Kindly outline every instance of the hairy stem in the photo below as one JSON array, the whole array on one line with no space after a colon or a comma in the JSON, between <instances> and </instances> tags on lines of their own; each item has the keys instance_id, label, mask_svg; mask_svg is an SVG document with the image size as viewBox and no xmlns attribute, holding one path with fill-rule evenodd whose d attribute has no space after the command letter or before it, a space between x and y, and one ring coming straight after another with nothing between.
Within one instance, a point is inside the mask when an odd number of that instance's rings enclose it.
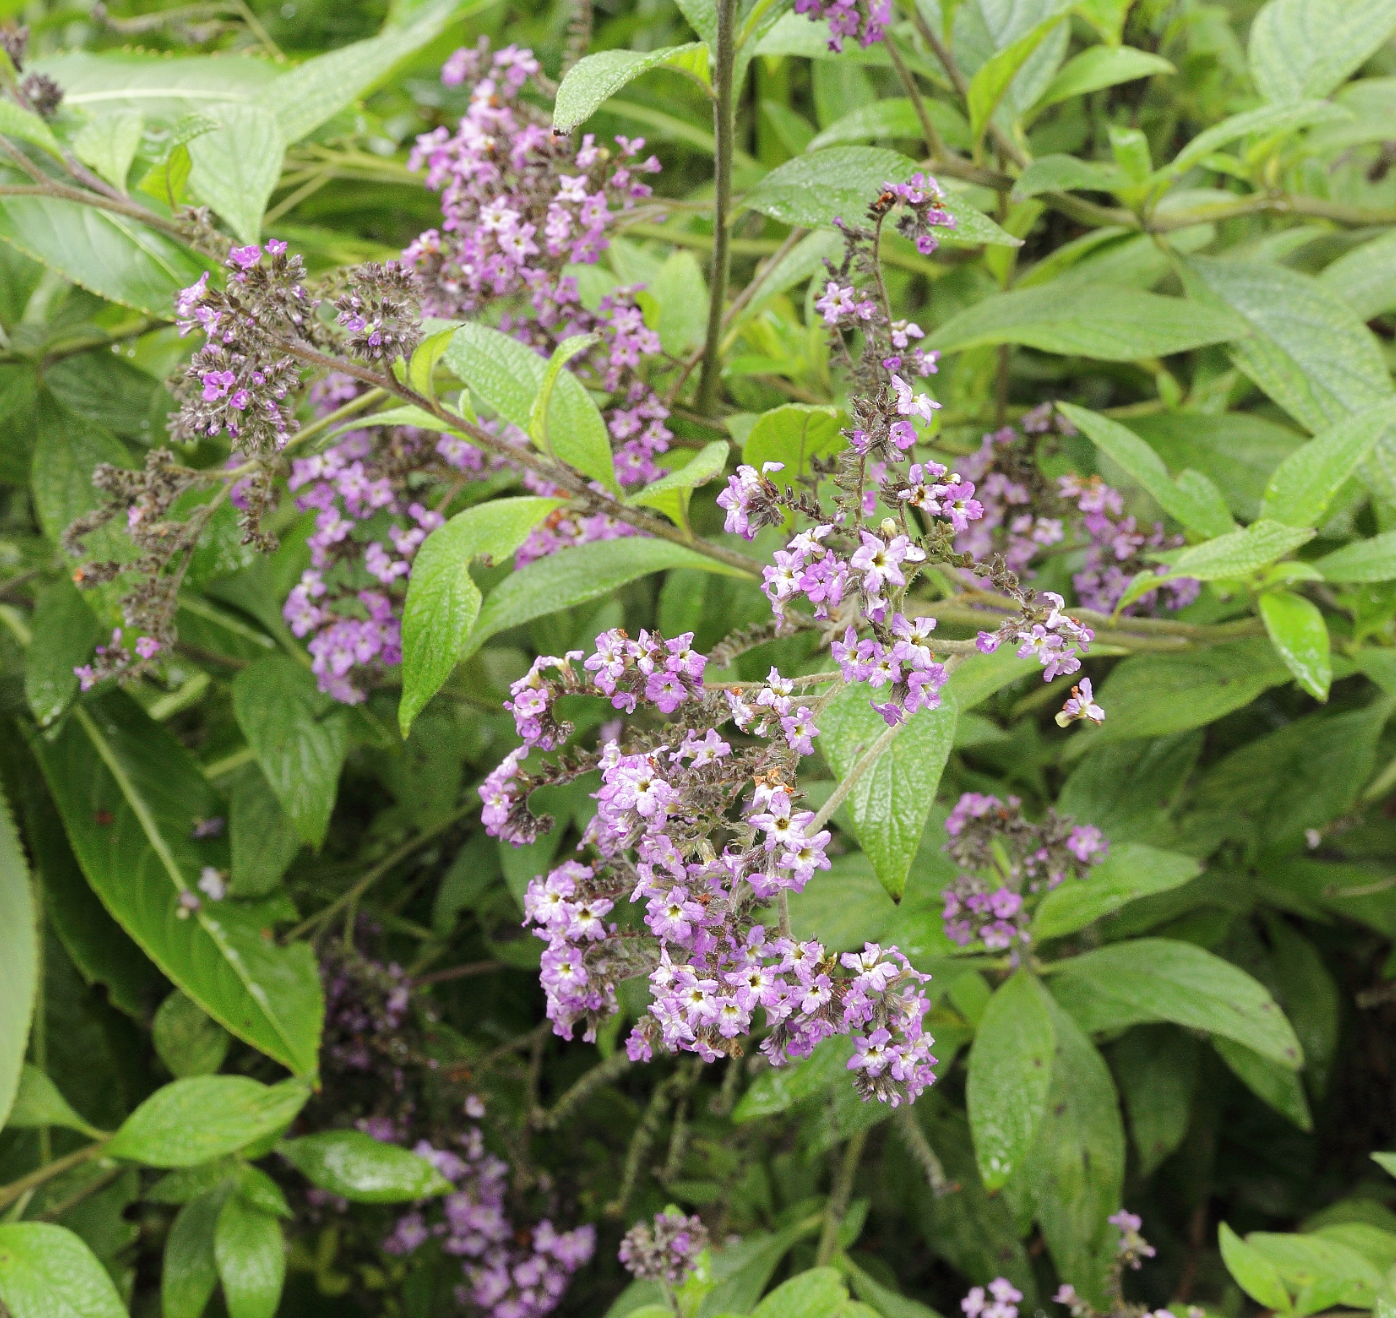
<instances>
[{"instance_id":1,"label":"hairy stem","mask_svg":"<svg viewBox=\"0 0 1396 1318\"><path fill-rule=\"evenodd\" d=\"M539 1130L554 1130L568 1115L597 1089L624 1074L632 1065L627 1053L621 1050L591 1068L556 1100L550 1109L535 1109L529 1123Z\"/></svg>"},{"instance_id":2,"label":"hairy stem","mask_svg":"<svg viewBox=\"0 0 1396 1318\"><path fill-rule=\"evenodd\" d=\"M710 301L702 371L698 396L698 411L710 415L714 412L721 369L721 336L730 266L729 210L731 205L734 122L734 88L736 0L718 0L714 122L716 148L715 161L714 238Z\"/></svg>"},{"instance_id":3,"label":"hairy stem","mask_svg":"<svg viewBox=\"0 0 1396 1318\"><path fill-rule=\"evenodd\" d=\"M867 1137L867 1130L854 1132L847 1143L825 1211L816 1257L816 1266L825 1266L833 1256L837 1248L839 1231L846 1216L858 1167Z\"/></svg>"},{"instance_id":4,"label":"hairy stem","mask_svg":"<svg viewBox=\"0 0 1396 1318\"><path fill-rule=\"evenodd\" d=\"M923 1171L930 1189L937 1199L956 1190L958 1186L947 1178L939 1158L930 1144L911 1106L904 1106L895 1113L894 1119L898 1132L909 1151Z\"/></svg>"}]
</instances>

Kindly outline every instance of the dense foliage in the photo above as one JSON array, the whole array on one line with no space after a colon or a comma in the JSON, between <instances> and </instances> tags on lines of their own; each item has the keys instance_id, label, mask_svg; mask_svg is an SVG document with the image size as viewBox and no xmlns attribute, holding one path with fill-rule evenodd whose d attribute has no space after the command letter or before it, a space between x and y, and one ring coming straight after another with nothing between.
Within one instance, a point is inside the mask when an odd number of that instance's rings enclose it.
<instances>
[{"instance_id":1,"label":"dense foliage","mask_svg":"<svg viewBox=\"0 0 1396 1318\"><path fill-rule=\"evenodd\" d=\"M678 1318L1192 1318L1396 1307L1396 1124L1389 1039L1396 1006L1396 184L1396 4L1391 0L641 0L518 10L505 0L67 5L0 3L0 1305L13 1318L327 1315Z\"/></svg>"}]
</instances>

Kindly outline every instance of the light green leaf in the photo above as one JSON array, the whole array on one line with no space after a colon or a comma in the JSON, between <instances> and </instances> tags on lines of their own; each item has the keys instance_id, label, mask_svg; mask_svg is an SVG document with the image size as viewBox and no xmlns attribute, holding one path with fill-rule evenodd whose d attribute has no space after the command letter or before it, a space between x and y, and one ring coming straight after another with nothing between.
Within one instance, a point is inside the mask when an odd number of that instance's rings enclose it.
<instances>
[{"instance_id":1,"label":"light green leaf","mask_svg":"<svg viewBox=\"0 0 1396 1318\"><path fill-rule=\"evenodd\" d=\"M416 555L403 612L403 693L399 708L399 723L404 736L421 710L450 675L479 616L482 598L468 570L473 559L484 557L492 563L502 562L520 546L536 525L566 501L556 498L529 497L494 500L466 510L431 532Z\"/></svg>"},{"instance_id":2,"label":"light green leaf","mask_svg":"<svg viewBox=\"0 0 1396 1318\"><path fill-rule=\"evenodd\" d=\"M840 430L847 417L840 409L832 406L806 404L786 404L761 414L743 442L743 461L760 471L766 462L781 462L785 468L774 477L779 484L793 484L811 473L813 458L825 458L846 448L847 442Z\"/></svg>"},{"instance_id":3,"label":"light green leaf","mask_svg":"<svg viewBox=\"0 0 1396 1318\"><path fill-rule=\"evenodd\" d=\"M64 1227L36 1222L20 1222L0 1225L0 1301L13 1318L126 1318L127 1310L105 1268L78 1235Z\"/></svg>"},{"instance_id":4,"label":"light green leaf","mask_svg":"<svg viewBox=\"0 0 1396 1318\"><path fill-rule=\"evenodd\" d=\"M608 595L624 584L656 571L688 566L727 576L745 576L740 570L668 540L626 538L620 540L595 542L568 549L529 564L503 580L484 603L476 627L467 640L462 659L475 652L490 636L544 615Z\"/></svg>"},{"instance_id":5,"label":"light green leaf","mask_svg":"<svg viewBox=\"0 0 1396 1318\"><path fill-rule=\"evenodd\" d=\"M138 109L99 115L88 121L73 140L74 154L114 186L125 193L129 173L142 139L144 116Z\"/></svg>"},{"instance_id":6,"label":"light green leaf","mask_svg":"<svg viewBox=\"0 0 1396 1318\"><path fill-rule=\"evenodd\" d=\"M910 864L917 851L943 769L953 745L957 711L953 695L946 690L939 709L918 711L903 723L883 753L858 778L846 800L858 839L885 891L897 901L905 890ZM881 694L864 685L852 684L844 686L819 716L819 748L840 780L846 778L863 756L889 728L870 703Z\"/></svg>"},{"instance_id":7,"label":"light green leaf","mask_svg":"<svg viewBox=\"0 0 1396 1318\"><path fill-rule=\"evenodd\" d=\"M297 1078L269 1086L243 1076L204 1076L176 1080L157 1090L125 1120L107 1146L108 1155L158 1167L191 1167L231 1153L287 1127L311 1095L308 1083Z\"/></svg>"},{"instance_id":8,"label":"light green leaf","mask_svg":"<svg viewBox=\"0 0 1396 1318\"><path fill-rule=\"evenodd\" d=\"M215 1260L230 1318L274 1318L284 1284L286 1268L286 1253L281 1226L276 1217L250 1206L241 1195L234 1194L227 1197L219 1214L214 1239Z\"/></svg>"},{"instance_id":9,"label":"light green leaf","mask_svg":"<svg viewBox=\"0 0 1396 1318\"><path fill-rule=\"evenodd\" d=\"M970 117L971 140L976 144L980 141L990 121L1015 77L1051 30L1064 19L1065 15L1054 15L1035 26L1022 36L998 51L977 70L970 81L966 99Z\"/></svg>"},{"instance_id":10,"label":"light green leaf","mask_svg":"<svg viewBox=\"0 0 1396 1318\"><path fill-rule=\"evenodd\" d=\"M1015 343L1054 353L1120 361L1165 355L1243 337L1248 329L1238 317L1197 303L1132 289L1086 285L1065 290L1049 285L994 294L954 315L925 341L927 346L953 352L990 344Z\"/></svg>"},{"instance_id":11,"label":"light green leaf","mask_svg":"<svg viewBox=\"0 0 1396 1318\"><path fill-rule=\"evenodd\" d=\"M94 1139L102 1138L105 1133L86 1122L70 1105L50 1078L35 1066L25 1063L20 1074L17 1093L7 1121L3 1123L7 1128L32 1128L44 1126L56 1126L78 1131Z\"/></svg>"},{"instance_id":12,"label":"light green leaf","mask_svg":"<svg viewBox=\"0 0 1396 1318\"><path fill-rule=\"evenodd\" d=\"M1290 591L1268 591L1259 596L1259 609L1271 642L1300 686L1320 701L1326 701L1332 678L1329 632L1322 613L1311 601Z\"/></svg>"},{"instance_id":13,"label":"light green leaf","mask_svg":"<svg viewBox=\"0 0 1396 1318\"><path fill-rule=\"evenodd\" d=\"M646 285L645 294L653 298L658 310L656 329L665 352L679 357L704 341L709 303L709 295L700 264L693 253L680 250L672 253ZM764 283L760 295L772 297L773 291Z\"/></svg>"},{"instance_id":14,"label":"light green leaf","mask_svg":"<svg viewBox=\"0 0 1396 1318\"><path fill-rule=\"evenodd\" d=\"M1314 564L1327 580L1340 583L1370 583L1396 579L1396 531L1389 531L1367 539L1357 541L1319 559Z\"/></svg>"},{"instance_id":15,"label":"light green leaf","mask_svg":"<svg viewBox=\"0 0 1396 1318\"><path fill-rule=\"evenodd\" d=\"M1213 1037L1213 1046L1226 1064L1254 1094L1305 1132L1313 1130L1312 1118L1302 1082L1295 1071L1228 1038Z\"/></svg>"},{"instance_id":16,"label":"light green leaf","mask_svg":"<svg viewBox=\"0 0 1396 1318\"><path fill-rule=\"evenodd\" d=\"M1323 98L1335 89L1385 42L1396 27L1396 5L1390 0L1270 0L1253 19L1250 30L1248 57L1254 80L1265 99L1272 102L1293 102L1305 97Z\"/></svg>"},{"instance_id":17,"label":"light green leaf","mask_svg":"<svg viewBox=\"0 0 1396 1318\"><path fill-rule=\"evenodd\" d=\"M184 993L176 991L164 999L156 1012L152 1028L152 1040L158 1055L176 1079L217 1073L227 1053L230 1042L230 1036Z\"/></svg>"},{"instance_id":18,"label":"light green leaf","mask_svg":"<svg viewBox=\"0 0 1396 1318\"><path fill-rule=\"evenodd\" d=\"M966 1096L977 1161L986 1190L1000 1189L1027 1159L1045 1114L1057 1041L1050 1003L1039 979L1021 968L995 990L980 1022L971 1048Z\"/></svg>"},{"instance_id":19,"label":"light green leaf","mask_svg":"<svg viewBox=\"0 0 1396 1318\"><path fill-rule=\"evenodd\" d=\"M1048 85L1033 107L1036 112L1075 96L1149 76L1173 74L1177 71L1170 62L1157 55L1130 47L1114 45L1090 46L1066 63Z\"/></svg>"},{"instance_id":20,"label":"light green leaf","mask_svg":"<svg viewBox=\"0 0 1396 1318\"><path fill-rule=\"evenodd\" d=\"M1378 315L1396 308L1396 230L1389 230L1347 252L1327 266L1318 277L1319 283L1336 295L1351 308L1359 320L1366 322Z\"/></svg>"},{"instance_id":21,"label":"light green leaf","mask_svg":"<svg viewBox=\"0 0 1396 1318\"><path fill-rule=\"evenodd\" d=\"M348 746L348 719L344 708L319 690L311 672L285 655L265 657L241 671L233 682L233 705L236 718L266 778L302 839L316 847L324 843Z\"/></svg>"},{"instance_id":22,"label":"light green leaf","mask_svg":"<svg viewBox=\"0 0 1396 1318\"><path fill-rule=\"evenodd\" d=\"M703 47L703 43L696 42L645 52L618 49L606 50L584 57L566 73L556 94L553 116L554 130L567 133L588 119L611 96L646 71L685 58Z\"/></svg>"},{"instance_id":23,"label":"light green leaf","mask_svg":"<svg viewBox=\"0 0 1396 1318\"><path fill-rule=\"evenodd\" d=\"M1291 1306L1290 1297L1277 1270L1265 1255L1241 1240L1224 1221L1219 1227L1219 1244L1223 1260L1231 1274L1246 1293L1263 1305L1278 1312L1288 1311Z\"/></svg>"},{"instance_id":24,"label":"light green leaf","mask_svg":"<svg viewBox=\"0 0 1396 1318\"><path fill-rule=\"evenodd\" d=\"M1162 938L1142 938L1104 947L1055 964L1050 983L1055 998L1089 1034L1113 1031L1138 1023L1164 1020L1234 1040L1293 1070L1302 1066L1302 1053L1293 1029L1267 990L1243 970L1193 944Z\"/></svg>"},{"instance_id":25,"label":"light green leaf","mask_svg":"<svg viewBox=\"0 0 1396 1318\"><path fill-rule=\"evenodd\" d=\"M793 1276L765 1297L752 1311L752 1318L835 1318L848 1300L848 1295L837 1270L831 1267L817 1267Z\"/></svg>"},{"instance_id":26,"label":"light green leaf","mask_svg":"<svg viewBox=\"0 0 1396 1318\"><path fill-rule=\"evenodd\" d=\"M555 387L566 364L578 355L594 346L599 340L599 335L593 333L570 336L557 345L547 360L539 390L530 409L528 433L535 445L550 455L554 454L548 415Z\"/></svg>"},{"instance_id":27,"label":"light green leaf","mask_svg":"<svg viewBox=\"0 0 1396 1318\"><path fill-rule=\"evenodd\" d=\"M470 322L456 330L442 356L449 367L473 392L504 419L532 434L534 406L547 381L550 363L524 344L484 325ZM553 455L618 493L609 433L597 407L579 380L568 371L554 372L554 383L547 405L547 430Z\"/></svg>"},{"instance_id":28,"label":"light green leaf","mask_svg":"<svg viewBox=\"0 0 1396 1318\"><path fill-rule=\"evenodd\" d=\"M1374 1152L1369 1156L1390 1175L1396 1178L1396 1153L1382 1152Z\"/></svg>"},{"instance_id":29,"label":"light green leaf","mask_svg":"<svg viewBox=\"0 0 1396 1318\"><path fill-rule=\"evenodd\" d=\"M1253 1232L1247 1236L1247 1244L1270 1260L1285 1282L1298 1291L1295 1307L1307 1313L1338 1307L1379 1310L1390 1302L1390 1288L1383 1270L1357 1249L1339 1240L1320 1234L1288 1234Z\"/></svg>"},{"instance_id":30,"label":"light green leaf","mask_svg":"<svg viewBox=\"0 0 1396 1318\"><path fill-rule=\"evenodd\" d=\"M1175 888L1195 877L1203 867L1195 858L1174 852L1163 851L1140 843L1128 843L1113 847L1108 858L1091 869L1084 881L1068 881L1046 895L1038 909L1031 929L1035 939L1057 937L1080 929L1136 899Z\"/></svg>"},{"instance_id":31,"label":"light green leaf","mask_svg":"<svg viewBox=\"0 0 1396 1318\"><path fill-rule=\"evenodd\" d=\"M458 322L447 322L445 327L428 334L415 349L408 364L407 381L410 387L419 394L432 398L436 397L434 375L437 364L441 361L455 330L460 327ZM432 417L427 428L433 429L441 423ZM412 408L414 412L423 410Z\"/></svg>"},{"instance_id":32,"label":"light green leaf","mask_svg":"<svg viewBox=\"0 0 1396 1318\"><path fill-rule=\"evenodd\" d=\"M21 1080L38 980L38 933L28 866L4 793L0 790L0 1128L4 1125Z\"/></svg>"},{"instance_id":33,"label":"light green leaf","mask_svg":"<svg viewBox=\"0 0 1396 1318\"><path fill-rule=\"evenodd\" d=\"M1330 502L1351 475L1381 441L1396 431L1396 399L1338 422L1290 454L1274 472L1267 486L1260 516L1295 527L1318 527L1324 524Z\"/></svg>"},{"instance_id":34,"label":"light green leaf","mask_svg":"<svg viewBox=\"0 0 1396 1318\"><path fill-rule=\"evenodd\" d=\"M1169 165L1165 167L1165 172L1176 174L1184 172L1220 148L1244 137L1291 133L1311 125L1351 119L1351 111L1322 100L1314 100L1291 105L1267 106L1233 115L1205 130L1190 140Z\"/></svg>"},{"instance_id":35,"label":"light green leaf","mask_svg":"<svg viewBox=\"0 0 1396 1318\"><path fill-rule=\"evenodd\" d=\"M1315 533L1311 527L1296 527L1261 519L1242 529L1170 554L1168 577L1189 578L1203 581L1236 579L1248 576L1312 539Z\"/></svg>"},{"instance_id":36,"label":"light green leaf","mask_svg":"<svg viewBox=\"0 0 1396 1318\"><path fill-rule=\"evenodd\" d=\"M853 109L814 137L806 149L816 151L830 146L892 138L922 138L922 124L911 101L908 97L889 97ZM966 151L970 145L968 126L960 113L945 102L929 100L923 102L932 122L948 145Z\"/></svg>"},{"instance_id":37,"label":"light green leaf","mask_svg":"<svg viewBox=\"0 0 1396 1318\"><path fill-rule=\"evenodd\" d=\"M1031 162L1015 182L1011 195L1013 200L1022 201L1045 192L1080 190L1101 191L1112 191L1129 183L1124 173L1116 166L1062 154L1053 154L1040 157Z\"/></svg>"},{"instance_id":38,"label":"light green leaf","mask_svg":"<svg viewBox=\"0 0 1396 1318\"><path fill-rule=\"evenodd\" d=\"M198 897L197 885L204 867L226 868L226 845L217 839L194 839L194 823L221 814L223 808L184 747L126 696L116 691L77 707L56 739L32 743L82 869L105 907L157 966L225 1028L301 1076L316 1072L323 1004L318 965L308 944L281 947L264 937L261 918L235 903L200 900L197 910L182 916L181 894Z\"/></svg>"},{"instance_id":39,"label":"light green leaf","mask_svg":"<svg viewBox=\"0 0 1396 1318\"><path fill-rule=\"evenodd\" d=\"M398 1203L449 1193L453 1187L428 1161L398 1146L381 1142L357 1130L325 1131L277 1145L277 1152L316 1186L356 1203Z\"/></svg>"},{"instance_id":40,"label":"light green leaf","mask_svg":"<svg viewBox=\"0 0 1396 1318\"><path fill-rule=\"evenodd\" d=\"M187 145L191 162L190 183L198 196L226 220L237 237L250 244L260 240L262 216L269 198L280 177L285 144L275 113L261 106L225 104L210 108L219 126L194 138Z\"/></svg>"},{"instance_id":41,"label":"light green leaf","mask_svg":"<svg viewBox=\"0 0 1396 1318\"><path fill-rule=\"evenodd\" d=\"M842 217L848 223L860 223L870 204L879 196L886 182L905 182L918 168L915 162L895 151L868 147L834 147L805 153L770 171L745 198L745 206L787 224L815 228ZM957 218L955 229L939 231L943 241L1021 246L1021 240L1009 236L990 219L959 198L950 195L944 208Z\"/></svg>"},{"instance_id":42,"label":"light green leaf","mask_svg":"<svg viewBox=\"0 0 1396 1318\"><path fill-rule=\"evenodd\" d=\"M1234 524L1221 495L1207 478L1191 471L1189 484L1173 480L1154 449L1129 429L1112 419L1073 404L1059 404L1059 409L1107 455L1143 486L1162 508L1187 527L1209 536L1224 535L1232 531Z\"/></svg>"},{"instance_id":43,"label":"light green leaf","mask_svg":"<svg viewBox=\"0 0 1396 1318\"><path fill-rule=\"evenodd\" d=\"M214 1239L219 1214L227 1196L227 1186L207 1191L187 1202L176 1216L166 1239L161 1278L162 1318L201 1318L217 1284L217 1268L214 1250Z\"/></svg>"},{"instance_id":44,"label":"light green leaf","mask_svg":"<svg viewBox=\"0 0 1396 1318\"><path fill-rule=\"evenodd\" d=\"M63 579L41 591L32 619L32 637L26 656L24 671L25 696L40 727L48 727L67 709L78 692L78 679L73 669L87 661L102 633L101 623L71 581Z\"/></svg>"},{"instance_id":45,"label":"light green leaf","mask_svg":"<svg viewBox=\"0 0 1396 1318\"><path fill-rule=\"evenodd\" d=\"M1244 317L1252 327L1252 335L1230 346L1234 363L1286 411L1314 434L1392 398L1393 387L1377 341L1341 300L1313 278L1281 266L1192 256L1187 267L1213 295ZM1385 448L1379 448L1373 462L1384 461Z\"/></svg>"},{"instance_id":46,"label":"light green leaf","mask_svg":"<svg viewBox=\"0 0 1396 1318\"><path fill-rule=\"evenodd\" d=\"M57 198L14 196L0 198L0 239L97 295L133 308L157 319L173 320L174 299L179 290L195 282L206 267L197 257L170 239L121 215Z\"/></svg>"},{"instance_id":47,"label":"light green leaf","mask_svg":"<svg viewBox=\"0 0 1396 1318\"><path fill-rule=\"evenodd\" d=\"M687 507L693 490L720 476L723 472L731 452L730 446L726 440L717 440L706 445L698 451L683 465L674 469L630 497L628 501L631 505L651 507L661 511L677 524L686 525Z\"/></svg>"},{"instance_id":48,"label":"light green leaf","mask_svg":"<svg viewBox=\"0 0 1396 1318\"><path fill-rule=\"evenodd\" d=\"M0 134L32 143L57 158L62 157L62 148L52 131L42 118L10 100L4 100L0 105Z\"/></svg>"}]
</instances>

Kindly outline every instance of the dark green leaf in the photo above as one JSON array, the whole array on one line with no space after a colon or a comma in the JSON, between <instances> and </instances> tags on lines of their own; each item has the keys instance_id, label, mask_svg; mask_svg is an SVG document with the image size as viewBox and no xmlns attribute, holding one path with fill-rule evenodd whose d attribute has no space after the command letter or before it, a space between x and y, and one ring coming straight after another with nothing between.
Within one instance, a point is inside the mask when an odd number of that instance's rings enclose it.
<instances>
[{"instance_id":1,"label":"dark green leaf","mask_svg":"<svg viewBox=\"0 0 1396 1318\"><path fill-rule=\"evenodd\" d=\"M452 1187L428 1161L398 1146L381 1142L357 1130L326 1131L279 1144L276 1151L315 1185L357 1203L398 1203L449 1193Z\"/></svg>"},{"instance_id":2,"label":"dark green leaf","mask_svg":"<svg viewBox=\"0 0 1396 1318\"><path fill-rule=\"evenodd\" d=\"M0 791L0 1127L4 1122L20 1083L38 981L38 935L28 867L7 801Z\"/></svg>"},{"instance_id":3,"label":"dark green leaf","mask_svg":"<svg viewBox=\"0 0 1396 1318\"><path fill-rule=\"evenodd\" d=\"M214 1237L217 1223L226 1195L226 1188L210 1190L187 1202L175 1218L166 1241L161 1281L162 1318L201 1318L217 1284L217 1267L214 1252Z\"/></svg>"},{"instance_id":4,"label":"dark green leaf","mask_svg":"<svg viewBox=\"0 0 1396 1318\"><path fill-rule=\"evenodd\" d=\"M1211 1042L1227 1065L1253 1093L1305 1132L1313 1130L1312 1118L1300 1077L1295 1071L1228 1038L1215 1036Z\"/></svg>"},{"instance_id":5,"label":"dark green leaf","mask_svg":"<svg viewBox=\"0 0 1396 1318\"><path fill-rule=\"evenodd\" d=\"M263 897L275 887L303 844L293 824L284 811L260 767L253 763L243 767L232 779L229 824L231 852L230 892L239 897Z\"/></svg>"},{"instance_id":6,"label":"dark green leaf","mask_svg":"<svg viewBox=\"0 0 1396 1318\"><path fill-rule=\"evenodd\" d=\"M1150 1176L1182 1144L1190 1124L1199 1071L1198 1049L1194 1037L1172 1026L1146 1026L1133 1027L1113 1049L1115 1067L1143 1175Z\"/></svg>"},{"instance_id":7,"label":"dark green leaf","mask_svg":"<svg viewBox=\"0 0 1396 1318\"><path fill-rule=\"evenodd\" d=\"M33 1222L0 1224L0 1300L13 1318L126 1318L127 1310L105 1268L76 1234L62 1226Z\"/></svg>"},{"instance_id":8,"label":"dark green leaf","mask_svg":"<svg viewBox=\"0 0 1396 1318\"><path fill-rule=\"evenodd\" d=\"M40 593L32 624L32 639L27 653L24 678L26 699L40 727L46 727L64 712L78 692L78 679L73 669L87 661L102 633L101 624L71 581L61 580Z\"/></svg>"},{"instance_id":9,"label":"dark green leaf","mask_svg":"<svg viewBox=\"0 0 1396 1318\"><path fill-rule=\"evenodd\" d=\"M219 1069L227 1053L230 1042L228 1034L185 994L177 991L166 998L157 1011L152 1026L153 1043L159 1056L171 1073L178 1078L211 1074Z\"/></svg>"},{"instance_id":10,"label":"dark green leaf","mask_svg":"<svg viewBox=\"0 0 1396 1318\"><path fill-rule=\"evenodd\" d=\"M1375 447L1396 429L1396 399L1338 422L1290 454L1277 468L1268 483L1260 516L1295 527L1319 527L1324 524L1330 502Z\"/></svg>"}]
</instances>

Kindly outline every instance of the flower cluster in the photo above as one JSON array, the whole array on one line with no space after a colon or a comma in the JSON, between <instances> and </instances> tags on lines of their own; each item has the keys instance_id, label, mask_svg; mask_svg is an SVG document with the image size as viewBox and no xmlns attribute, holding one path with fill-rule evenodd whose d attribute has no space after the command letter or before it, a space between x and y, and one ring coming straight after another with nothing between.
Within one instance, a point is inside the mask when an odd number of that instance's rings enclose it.
<instances>
[{"instance_id":1,"label":"flower cluster","mask_svg":"<svg viewBox=\"0 0 1396 1318\"><path fill-rule=\"evenodd\" d=\"M856 36L861 47L868 48L882 40L894 17L891 0L795 0L795 12L807 15L812 21L827 17L831 34L828 42L829 50L842 54L844 39Z\"/></svg>"},{"instance_id":2,"label":"flower cluster","mask_svg":"<svg viewBox=\"0 0 1396 1318\"><path fill-rule=\"evenodd\" d=\"M1067 613L1064 598L1053 592L1044 592L1042 597L1047 603L1041 606L1027 606L1019 614L1009 618L994 633L980 631L976 644L982 653L992 653L1005 643L1018 643L1017 658L1035 658L1044 668L1044 680L1049 681L1061 674L1072 674L1080 669L1079 655L1087 652L1094 635L1092 630Z\"/></svg>"},{"instance_id":3,"label":"flower cluster","mask_svg":"<svg viewBox=\"0 0 1396 1318\"><path fill-rule=\"evenodd\" d=\"M1120 1231L1116 1258L1111 1268L1106 1289L1112 1301L1108 1318L1178 1318L1173 1311L1165 1307L1151 1312L1144 1305L1125 1302L1122 1292L1121 1278L1125 1267L1137 1270L1144 1259L1154 1257L1157 1251L1140 1235L1141 1217L1121 1208L1106 1220ZM1107 1318L1069 1284L1064 1282L1053 1296L1053 1301L1066 1307L1072 1318ZM1183 1312L1187 1318L1204 1318L1204 1309L1189 1304Z\"/></svg>"},{"instance_id":4,"label":"flower cluster","mask_svg":"<svg viewBox=\"0 0 1396 1318\"><path fill-rule=\"evenodd\" d=\"M967 870L944 890L944 926L947 937L962 947L979 940L988 950L1001 951L1028 942L1028 910L1034 899L1059 886L1067 877L1088 878L1090 868L1108 855L1108 842L1094 825L1078 826L1049 809L1042 821L1032 822L1022 815L1020 800L970 792L962 795L944 824L949 838L944 850Z\"/></svg>"},{"instance_id":5,"label":"flower cluster","mask_svg":"<svg viewBox=\"0 0 1396 1318\"><path fill-rule=\"evenodd\" d=\"M122 628L113 629L109 644L96 646L94 654L97 664L90 663L75 667L72 672L78 677L82 692L90 690L106 677L125 675L138 666L153 659L161 649L160 643L149 636L139 636L129 649L124 642Z\"/></svg>"},{"instance_id":6,"label":"flower cluster","mask_svg":"<svg viewBox=\"0 0 1396 1318\"><path fill-rule=\"evenodd\" d=\"M369 362L394 361L398 356L410 357L421 337L420 293L415 276L396 261L386 263L368 262L356 268L354 285L336 298L333 305L338 313L337 324L349 334L346 345L352 355Z\"/></svg>"},{"instance_id":7,"label":"flower cluster","mask_svg":"<svg viewBox=\"0 0 1396 1318\"><path fill-rule=\"evenodd\" d=\"M619 1251L619 1260L636 1279L658 1280L670 1286L679 1286L696 1267L699 1257L709 1244L708 1231L699 1217L686 1215L672 1206L654 1216L653 1225L638 1222L623 1238Z\"/></svg>"},{"instance_id":8,"label":"flower cluster","mask_svg":"<svg viewBox=\"0 0 1396 1318\"><path fill-rule=\"evenodd\" d=\"M1018 1305L1023 1299L1022 1293L1005 1278L999 1277L990 1282L986 1291L984 1287L974 1286L961 1302L961 1309L967 1318L1018 1318Z\"/></svg>"},{"instance_id":9,"label":"flower cluster","mask_svg":"<svg viewBox=\"0 0 1396 1318\"><path fill-rule=\"evenodd\" d=\"M1157 1250L1145 1240L1141 1234L1142 1220L1140 1216L1121 1209L1106 1220L1119 1230L1118 1254L1122 1264L1134 1270L1139 1270L1143 1260L1155 1256Z\"/></svg>"}]
</instances>

